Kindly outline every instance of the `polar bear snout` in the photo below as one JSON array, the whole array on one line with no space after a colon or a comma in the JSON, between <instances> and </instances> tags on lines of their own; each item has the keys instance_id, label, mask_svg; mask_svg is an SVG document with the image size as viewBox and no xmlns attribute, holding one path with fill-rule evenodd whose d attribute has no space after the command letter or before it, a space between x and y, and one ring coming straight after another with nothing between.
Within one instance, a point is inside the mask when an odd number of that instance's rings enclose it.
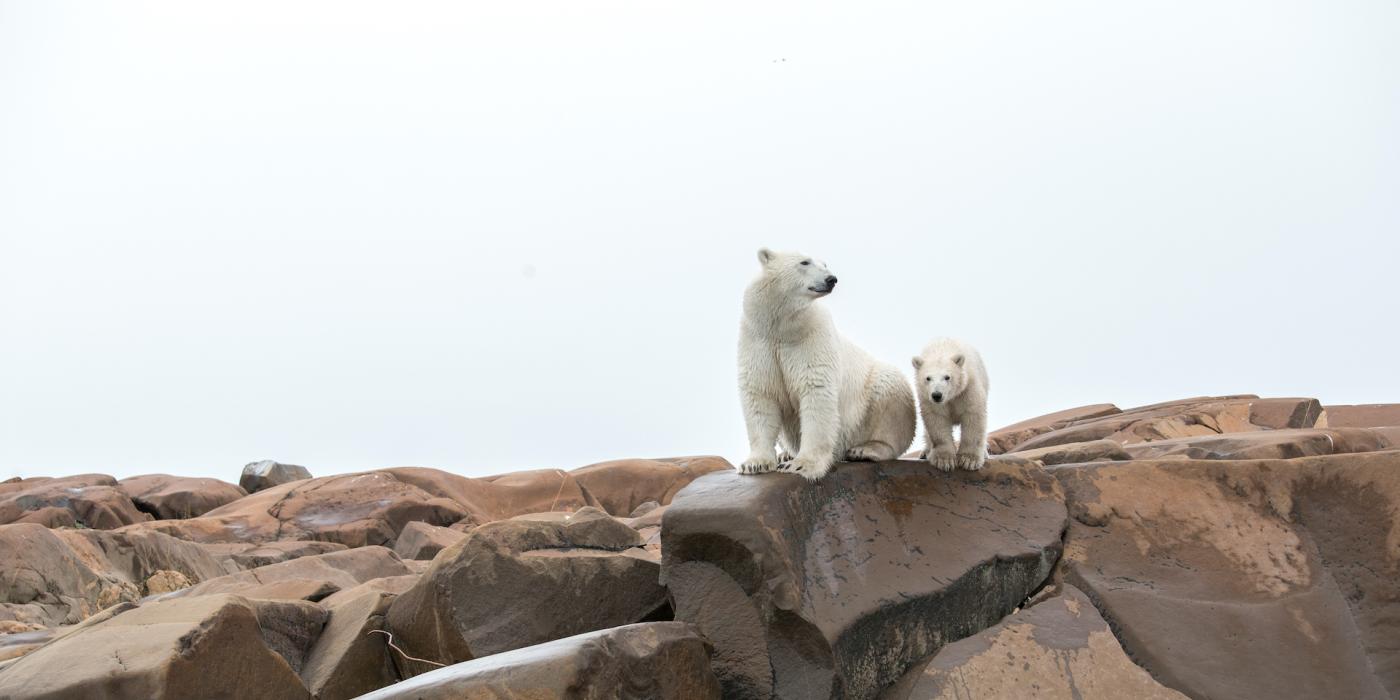
<instances>
[{"instance_id":1,"label":"polar bear snout","mask_svg":"<svg viewBox=\"0 0 1400 700\"><path fill-rule=\"evenodd\" d=\"M941 403L944 397L944 393L937 391L930 393L930 399L936 403Z\"/></svg>"},{"instance_id":2,"label":"polar bear snout","mask_svg":"<svg viewBox=\"0 0 1400 700\"><path fill-rule=\"evenodd\" d=\"M809 287L810 291L820 294L824 294L829 293L834 290L838 280L835 276L829 275L820 284Z\"/></svg>"}]
</instances>

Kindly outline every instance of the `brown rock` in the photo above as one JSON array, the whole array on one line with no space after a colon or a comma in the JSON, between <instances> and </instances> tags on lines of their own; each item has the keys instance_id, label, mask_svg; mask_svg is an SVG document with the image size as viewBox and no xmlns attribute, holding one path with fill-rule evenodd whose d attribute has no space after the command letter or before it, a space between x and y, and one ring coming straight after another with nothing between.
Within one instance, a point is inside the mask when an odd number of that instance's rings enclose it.
<instances>
[{"instance_id":1,"label":"brown rock","mask_svg":"<svg viewBox=\"0 0 1400 700\"><path fill-rule=\"evenodd\" d=\"M988 449L991 454L1001 454L1011 452L1021 443L1038 435L1068 426L1072 423L1120 413L1116 405L1104 403L1067 409L1019 422L991 432L988 436Z\"/></svg>"},{"instance_id":2,"label":"brown rock","mask_svg":"<svg viewBox=\"0 0 1400 700\"><path fill-rule=\"evenodd\" d=\"M1105 439L1096 441L1068 443L1008 453L1012 456L1037 461L1045 465L1127 460L1133 457L1118 443L1112 440Z\"/></svg>"},{"instance_id":3,"label":"brown rock","mask_svg":"<svg viewBox=\"0 0 1400 700\"><path fill-rule=\"evenodd\" d=\"M271 460L265 460L245 465L240 476L240 487L250 494L272 487L312 478L309 471L303 466L279 463Z\"/></svg>"},{"instance_id":4,"label":"brown rock","mask_svg":"<svg viewBox=\"0 0 1400 700\"><path fill-rule=\"evenodd\" d=\"M711 472L732 470L733 466L725 459L715 456L700 456L652 460L648 459L629 459L604 462L575 469L570 473L596 501L598 506L614 516L625 517L648 501L662 505L670 503L675 494L699 476Z\"/></svg>"},{"instance_id":5,"label":"brown rock","mask_svg":"<svg viewBox=\"0 0 1400 700\"><path fill-rule=\"evenodd\" d=\"M1017 445L1016 449L1022 451L1077 442L1084 442L1108 438L1123 445L1204 435L1245 432L1267 429L1312 427L1320 411L1320 406L1314 398L1261 399L1257 397L1202 397L1140 407L1104 417L1077 421L1029 439Z\"/></svg>"},{"instance_id":6,"label":"brown rock","mask_svg":"<svg viewBox=\"0 0 1400 700\"><path fill-rule=\"evenodd\" d=\"M0 523L32 522L49 527L82 527L100 529L112 529L133 523L149 520L150 516L139 511L123 491L117 488L117 481L108 475L88 474L61 478L38 477L0 484Z\"/></svg>"},{"instance_id":7,"label":"brown rock","mask_svg":"<svg viewBox=\"0 0 1400 700\"><path fill-rule=\"evenodd\" d=\"M221 698L308 698L307 692L286 658L276 652L264 637L265 631L276 644L284 641L285 633L278 623L292 617L285 609L259 614L268 606L233 596L212 596L148 603L68 634L11 663L0 675L0 697L30 700L71 698L146 699ZM311 609L301 609L302 617L315 615Z\"/></svg>"},{"instance_id":8,"label":"brown rock","mask_svg":"<svg viewBox=\"0 0 1400 700\"><path fill-rule=\"evenodd\" d=\"M346 589L341 590L320 601L323 606L332 609L348 601L369 593L384 593L393 596L400 595L410 589L419 579L422 574L416 573L402 575L376 578Z\"/></svg>"},{"instance_id":9,"label":"brown rock","mask_svg":"<svg viewBox=\"0 0 1400 700\"><path fill-rule=\"evenodd\" d=\"M1319 420L1318 427L1342 428L1347 427L1383 427L1400 426L1400 404L1362 404L1360 405L1330 405L1325 407L1324 418Z\"/></svg>"},{"instance_id":10,"label":"brown rock","mask_svg":"<svg viewBox=\"0 0 1400 700\"><path fill-rule=\"evenodd\" d=\"M1377 451L1392 447L1391 441L1378 431L1358 428L1341 429L1290 429L1202 436L1133 444L1124 448L1132 459L1280 459L1331 454Z\"/></svg>"},{"instance_id":11,"label":"brown rock","mask_svg":"<svg viewBox=\"0 0 1400 700\"><path fill-rule=\"evenodd\" d=\"M398 682L399 678L384 633L384 616L395 596L387 593L366 591L353 598L341 601L332 608L329 621L310 653L308 661L300 674L313 697L319 700L339 700L357 697L363 694Z\"/></svg>"},{"instance_id":12,"label":"brown rock","mask_svg":"<svg viewBox=\"0 0 1400 700\"><path fill-rule=\"evenodd\" d=\"M945 473L916 461L839 465L816 485L789 474L742 475L731 472L703 476L675 498L663 517L663 582L670 587L677 620L693 621L715 646L714 666L727 697L869 698L947 643L981 630L1010 612L1046 578L1059 552L1067 512L1055 480L1032 462L998 457L981 471Z\"/></svg>"},{"instance_id":13,"label":"brown rock","mask_svg":"<svg viewBox=\"0 0 1400 700\"><path fill-rule=\"evenodd\" d=\"M1012 615L996 625L970 637L944 646L926 667L880 697L884 700L960 700L968 698L1004 698L1033 697L1039 700L1186 700L1184 695L1160 685L1126 656L1108 626L1083 593L1067 585L1061 594Z\"/></svg>"},{"instance_id":14,"label":"brown rock","mask_svg":"<svg viewBox=\"0 0 1400 700\"><path fill-rule=\"evenodd\" d=\"M388 627L406 654L445 665L595 630L644 620L666 603L666 591L657 582L659 564L620 552L641 543L638 532L592 508L572 519L513 520L487 524L473 530L465 539L439 554L417 584L394 601L388 615ZM430 666L399 660L401 673L406 677L428 670Z\"/></svg>"},{"instance_id":15,"label":"brown rock","mask_svg":"<svg viewBox=\"0 0 1400 700\"><path fill-rule=\"evenodd\" d=\"M1296 697L1388 698L1400 694L1400 634L1394 611L1400 607L1400 538L1395 525L1400 506L1400 451L1275 460L1231 461L1142 461L1058 468L1054 473L1066 488L1073 518L1060 571L1066 581L1084 590L1113 627L1127 653L1162 683L1193 697L1263 698Z\"/></svg>"},{"instance_id":16,"label":"brown rock","mask_svg":"<svg viewBox=\"0 0 1400 700\"><path fill-rule=\"evenodd\" d=\"M144 595L158 595L189 587L193 584L185 575L177 571L165 570L160 570L148 577L143 585Z\"/></svg>"},{"instance_id":17,"label":"brown rock","mask_svg":"<svg viewBox=\"0 0 1400 700\"><path fill-rule=\"evenodd\" d=\"M438 669L364 696L366 700L500 700L504 698L601 698L646 698L650 700L703 700L720 698L720 689L709 667L707 644L690 626L672 621L629 625L587 633Z\"/></svg>"},{"instance_id":18,"label":"brown rock","mask_svg":"<svg viewBox=\"0 0 1400 700\"><path fill-rule=\"evenodd\" d=\"M401 480L434 495L452 500L469 514L468 522L479 524L506 519L520 514L558 510L569 511L596 504L572 475L558 469L525 471L480 478L470 478L426 468L402 467L385 471Z\"/></svg>"},{"instance_id":19,"label":"brown rock","mask_svg":"<svg viewBox=\"0 0 1400 700\"><path fill-rule=\"evenodd\" d=\"M431 560L442 550L447 548L464 538L466 534L461 531L420 522L411 522L404 527L394 546L395 551L402 559Z\"/></svg>"},{"instance_id":20,"label":"brown rock","mask_svg":"<svg viewBox=\"0 0 1400 700\"><path fill-rule=\"evenodd\" d=\"M368 580L411 573L391 550L378 546L370 546L305 557L212 579L191 588L177 592L176 596L197 596L228 593L236 593L247 597L300 599L315 600L340 590L353 587Z\"/></svg>"},{"instance_id":21,"label":"brown rock","mask_svg":"<svg viewBox=\"0 0 1400 700\"><path fill-rule=\"evenodd\" d=\"M231 558L243 569L251 569L285 562L304 557L331 553L348 549L345 545L334 542L297 540L280 540L252 546L235 545L243 548L239 551L231 554Z\"/></svg>"},{"instance_id":22,"label":"brown rock","mask_svg":"<svg viewBox=\"0 0 1400 700\"><path fill-rule=\"evenodd\" d=\"M176 519L194 517L248 495L241 487L211 478L179 477L161 474L128 477L118 482L118 486L133 502L138 509L160 519Z\"/></svg>"}]
</instances>

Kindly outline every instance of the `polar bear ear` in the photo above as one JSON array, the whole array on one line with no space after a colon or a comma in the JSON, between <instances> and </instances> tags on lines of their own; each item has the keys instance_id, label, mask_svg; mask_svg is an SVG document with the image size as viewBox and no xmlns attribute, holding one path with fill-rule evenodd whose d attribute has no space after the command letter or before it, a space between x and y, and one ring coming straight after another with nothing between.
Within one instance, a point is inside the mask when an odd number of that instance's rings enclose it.
<instances>
[{"instance_id":1,"label":"polar bear ear","mask_svg":"<svg viewBox=\"0 0 1400 700\"><path fill-rule=\"evenodd\" d=\"M965 359L963 355L959 354L954 357L953 360L954 363L959 366L963 365Z\"/></svg>"},{"instance_id":2,"label":"polar bear ear","mask_svg":"<svg viewBox=\"0 0 1400 700\"><path fill-rule=\"evenodd\" d=\"M923 363L923 358L920 356L914 356L912 359L912 365L916 370L921 368Z\"/></svg>"},{"instance_id":3,"label":"polar bear ear","mask_svg":"<svg viewBox=\"0 0 1400 700\"><path fill-rule=\"evenodd\" d=\"M766 265L775 257L775 253L771 250L765 247L758 249L757 258L761 265Z\"/></svg>"}]
</instances>

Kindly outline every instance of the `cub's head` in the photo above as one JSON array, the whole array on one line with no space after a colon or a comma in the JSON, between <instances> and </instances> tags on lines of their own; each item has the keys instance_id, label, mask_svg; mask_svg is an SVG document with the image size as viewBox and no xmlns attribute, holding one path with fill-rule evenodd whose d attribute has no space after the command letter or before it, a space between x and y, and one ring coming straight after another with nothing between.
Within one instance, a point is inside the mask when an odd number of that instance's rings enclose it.
<instances>
[{"instance_id":1,"label":"cub's head","mask_svg":"<svg viewBox=\"0 0 1400 700\"><path fill-rule=\"evenodd\" d=\"M965 365L965 355L960 352L948 352L932 348L921 355L913 357L912 362L916 375L916 389L923 399L938 404L950 401L959 395L966 386L967 376Z\"/></svg>"},{"instance_id":2,"label":"cub's head","mask_svg":"<svg viewBox=\"0 0 1400 700\"><path fill-rule=\"evenodd\" d=\"M762 247L758 252L758 259L762 267L763 278L772 282L780 289L794 296L803 296L813 299L822 297L832 292L838 280L831 272L825 263L800 253L777 252Z\"/></svg>"}]
</instances>

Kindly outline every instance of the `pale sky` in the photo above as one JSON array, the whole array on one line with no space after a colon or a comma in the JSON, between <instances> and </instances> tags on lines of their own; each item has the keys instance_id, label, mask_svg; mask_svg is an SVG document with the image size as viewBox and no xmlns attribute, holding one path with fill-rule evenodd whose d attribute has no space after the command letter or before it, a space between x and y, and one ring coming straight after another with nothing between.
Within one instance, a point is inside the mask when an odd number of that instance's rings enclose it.
<instances>
[{"instance_id":1,"label":"pale sky","mask_svg":"<svg viewBox=\"0 0 1400 700\"><path fill-rule=\"evenodd\" d=\"M739 302L761 245L822 257L842 281L827 303L845 335L901 369L929 338L950 334L980 347L990 371L992 424L1101 400L1125 406L1214 392L1317 396L1326 403L1400 402L1397 260L1400 220L1400 4L1393 0L852 2L68 2L0 0L0 478L89 472L201 474L236 481L242 464L266 458L306 465L315 475L412 464L477 475L637 456L720 454L737 463L747 452L734 375Z\"/></svg>"}]
</instances>

